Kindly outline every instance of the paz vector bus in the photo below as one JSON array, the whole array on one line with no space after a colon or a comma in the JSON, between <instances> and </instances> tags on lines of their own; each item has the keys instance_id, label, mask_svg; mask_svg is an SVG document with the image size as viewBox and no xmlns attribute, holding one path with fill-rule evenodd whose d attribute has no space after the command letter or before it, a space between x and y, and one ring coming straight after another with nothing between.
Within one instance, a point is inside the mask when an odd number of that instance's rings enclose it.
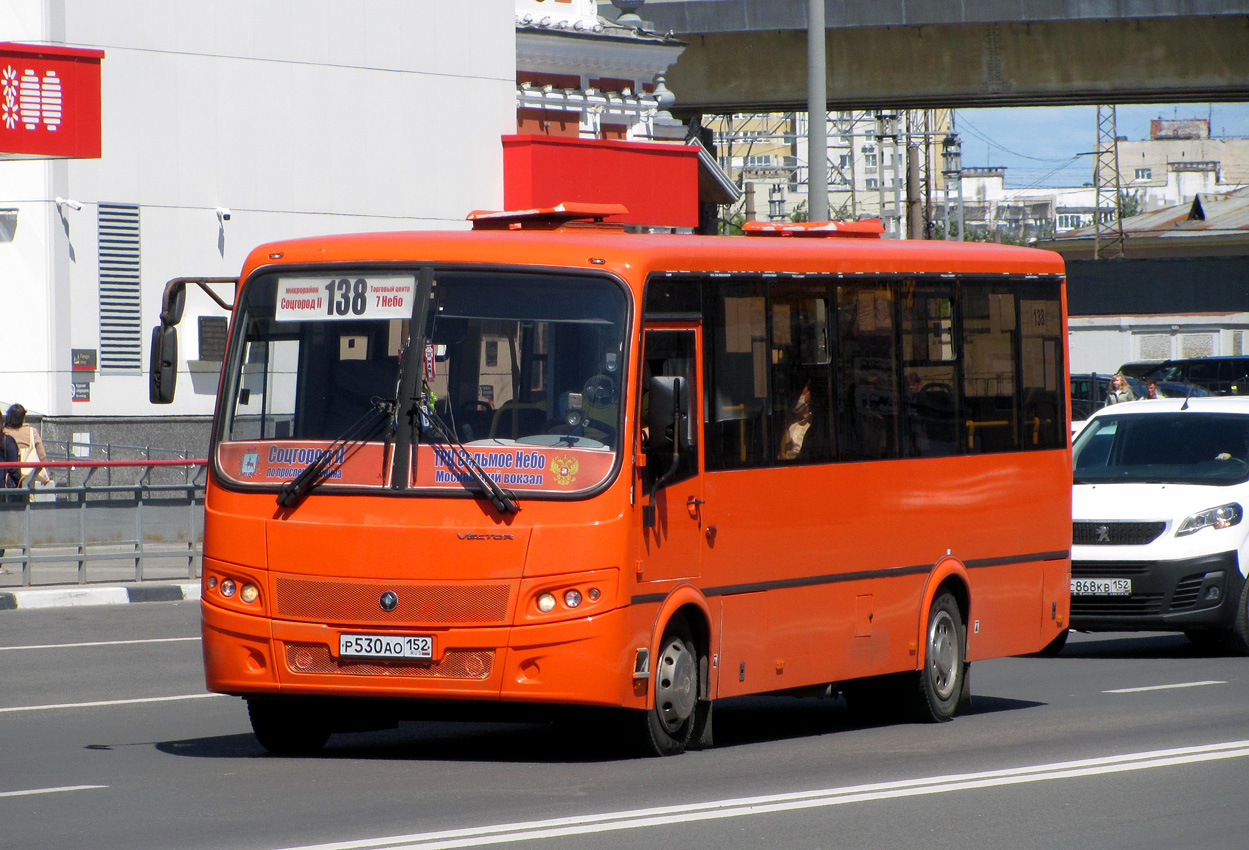
<instances>
[{"instance_id":1,"label":"paz vector bus","mask_svg":"<svg viewBox=\"0 0 1249 850\"><path fill-rule=\"evenodd\" d=\"M474 214L472 231L356 234L279 241L253 250L232 286L231 321L214 416L206 487L201 596L204 667L209 690L245 698L258 741L275 754L317 751L334 732L379 728L426 716L527 718L577 708L608 741L629 733L647 753L665 755L711 745L715 701L753 693L822 694L944 722L967 697L971 661L1059 647L1068 627L1072 496L1063 263L1056 253L1000 245L882 239L879 222L748 226L748 236L639 235L607 222L616 205L566 205L534 211ZM178 360L176 330L190 285L211 291L211 280L182 278L168 283L151 350L153 402L172 400Z\"/></svg>"}]
</instances>

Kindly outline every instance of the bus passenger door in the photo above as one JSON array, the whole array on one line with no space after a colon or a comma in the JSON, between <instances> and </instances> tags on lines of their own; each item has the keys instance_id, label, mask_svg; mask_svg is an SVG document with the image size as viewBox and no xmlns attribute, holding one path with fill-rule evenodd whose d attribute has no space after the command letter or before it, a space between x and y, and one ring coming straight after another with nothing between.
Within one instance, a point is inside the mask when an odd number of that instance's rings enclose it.
<instances>
[{"instance_id":1,"label":"bus passenger door","mask_svg":"<svg viewBox=\"0 0 1249 850\"><path fill-rule=\"evenodd\" d=\"M702 480L700 470L701 390L697 379L702 370L698 360L700 327L672 323L652 324L644 335L641 412L638 429L640 483L637 516L642 519L642 557L637 567L641 581L658 581L698 577L705 535ZM680 449L674 468L672 450L646 451L649 440L647 425L650 397L650 379L654 376L679 377ZM654 525L645 518L651 510L653 505Z\"/></svg>"}]
</instances>

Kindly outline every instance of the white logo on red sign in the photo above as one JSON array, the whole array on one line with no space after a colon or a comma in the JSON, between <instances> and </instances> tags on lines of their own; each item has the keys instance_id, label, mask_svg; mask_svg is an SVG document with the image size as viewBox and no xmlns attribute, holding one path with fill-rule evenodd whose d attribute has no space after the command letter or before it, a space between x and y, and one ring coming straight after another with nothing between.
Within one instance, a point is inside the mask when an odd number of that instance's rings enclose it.
<instances>
[{"instance_id":1,"label":"white logo on red sign","mask_svg":"<svg viewBox=\"0 0 1249 850\"><path fill-rule=\"evenodd\" d=\"M41 126L55 133L62 121L63 92L61 80L55 71L48 70L41 79L34 69L25 69L21 75L10 65L0 75L0 119L6 128L12 130L20 123L26 130L38 130Z\"/></svg>"}]
</instances>

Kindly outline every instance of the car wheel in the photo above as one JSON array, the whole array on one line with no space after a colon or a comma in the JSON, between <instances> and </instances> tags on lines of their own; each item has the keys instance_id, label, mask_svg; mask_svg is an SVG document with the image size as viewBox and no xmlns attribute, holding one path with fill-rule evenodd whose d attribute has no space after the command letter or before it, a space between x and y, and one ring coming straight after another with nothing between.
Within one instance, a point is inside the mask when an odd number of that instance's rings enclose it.
<instances>
[{"instance_id":1,"label":"car wheel","mask_svg":"<svg viewBox=\"0 0 1249 850\"><path fill-rule=\"evenodd\" d=\"M1227 637L1231 649L1240 655L1249 655L1249 579L1243 585L1235 619L1232 627Z\"/></svg>"}]
</instances>

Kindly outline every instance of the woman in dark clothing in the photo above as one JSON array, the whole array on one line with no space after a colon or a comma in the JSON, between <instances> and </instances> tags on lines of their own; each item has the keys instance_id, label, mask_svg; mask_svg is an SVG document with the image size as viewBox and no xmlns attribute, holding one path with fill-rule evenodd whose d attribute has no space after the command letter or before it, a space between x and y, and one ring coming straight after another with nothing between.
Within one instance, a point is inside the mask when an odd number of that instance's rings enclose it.
<instances>
[{"instance_id":1,"label":"woman in dark clothing","mask_svg":"<svg viewBox=\"0 0 1249 850\"><path fill-rule=\"evenodd\" d=\"M15 439L7 433L3 433L0 443L0 461L15 463L21 459ZM20 467L0 469L0 488L6 489L20 487ZM12 497L8 494L0 496L0 501L10 501ZM6 574L10 572L0 564L0 574ZM4 555L5 549L0 546L0 558Z\"/></svg>"}]
</instances>

